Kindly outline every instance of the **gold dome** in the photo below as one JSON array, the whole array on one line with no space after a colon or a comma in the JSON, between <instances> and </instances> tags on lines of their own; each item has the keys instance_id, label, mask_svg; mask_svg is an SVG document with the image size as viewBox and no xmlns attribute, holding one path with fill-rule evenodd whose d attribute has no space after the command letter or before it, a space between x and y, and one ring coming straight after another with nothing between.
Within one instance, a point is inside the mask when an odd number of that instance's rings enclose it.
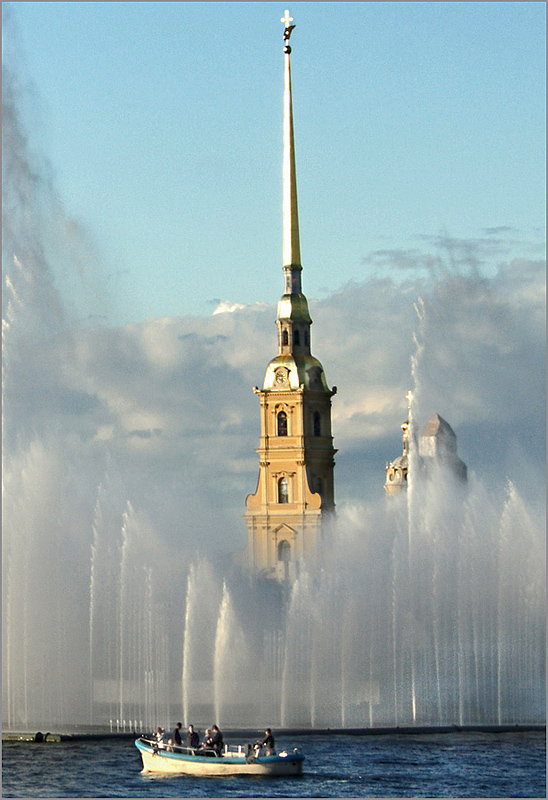
<instances>
[{"instance_id":1,"label":"gold dome","mask_svg":"<svg viewBox=\"0 0 548 800\"><path fill-rule=\"evenodd\" d=\"M278 355L268 365L264 379L263 390L294 390L302 387L311 391L329 391L322 365L315 357L309 354L301 355Z\"/></svg>"}]
</instances>

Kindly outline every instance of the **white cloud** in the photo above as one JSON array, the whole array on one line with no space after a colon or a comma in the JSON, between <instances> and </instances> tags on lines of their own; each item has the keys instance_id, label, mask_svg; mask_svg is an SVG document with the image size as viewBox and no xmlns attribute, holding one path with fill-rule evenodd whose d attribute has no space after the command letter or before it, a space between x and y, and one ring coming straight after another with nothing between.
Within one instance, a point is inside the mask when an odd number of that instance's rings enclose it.
<instances>
[{"instance_id":1,"label":"white cloud","mask_svg":"<svg viewBox=\"0 0 548 800\"><path fill-rule=\"evenodd\" d=\"M543 267L539 262L503 265L492 279L452 274L436 280L399 283L385 279L352 284L336 294L310 306L314 320L312 350L324 365L329 383L339 386L333 401L333 422L337 460L337 494L346 503L382 494L384 462L398 454L408 388L415 390L422 422L436 411L449 421L458 435L461 456L475 472L493 474L495 460L505 451L498 475L501 485L512 470L510 455L518 447L531 467L542 470L544 387ZM214 509L223 530L241 528L246 493L254 491L258 466L255 454L260 430L259 408L251 386L261 384L267 363L276 353L275 305L204 318L162 318L120 328L84 328L35 343L20 339L16 347L19 379L8 380L6 411L9 426L18 427L18 442L56 430L61 440L76 435L83 453L96 460L105 445L136 487L157 482L162 493L170 486L175 507L190 503L198 515L201 505ZM417 386L412 385L410 362L415 349L414 333L421 339ZM364 481L345 483L358 458ZM420 327L412 302L421 294L425 316Z\"/></svg>"},{"instance_id":2,"label":"white cloud","mask_svg":"<svg viewBox=\"0 0 548 800\"><path fill-rule=\"evenodd\" d=\"M217 306L212 313L214 315L224 313L231 313L237 310L245 308L245 305L240 303L236 303L229 301L220 301Z\"/></svg>"}]
</instances>

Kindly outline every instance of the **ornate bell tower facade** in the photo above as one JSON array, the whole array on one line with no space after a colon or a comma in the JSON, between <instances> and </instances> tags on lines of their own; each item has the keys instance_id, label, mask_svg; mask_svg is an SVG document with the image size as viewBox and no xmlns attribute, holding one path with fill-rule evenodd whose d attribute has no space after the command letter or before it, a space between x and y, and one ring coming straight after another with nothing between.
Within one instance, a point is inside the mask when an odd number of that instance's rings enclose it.
<instances>
[{"instance_id":1,"label":"ornate bell tower facade","mask_svg":"<svg viewBox=\"0 0 548 800\"><path fill-rule=\"evenodd\" d=\"M263 576L281 581L295 579L302 561L313 563L319 551L322 529L327 519L334 511L334 450L331 426L331 399L337 390L328 388L322 365L311 353L311 320L306 298L302 292L292 108L289 39L294 26L287 10L284 17L284 133L283 191L283 256L284 292L279 302L276 324L278 329L278 353L268 366L262 388L253 388L260 399L261 435L258 451L260 468L257 489L246 501L247 545L243 559L249 569Z\"/></svg>"}]
</instances>

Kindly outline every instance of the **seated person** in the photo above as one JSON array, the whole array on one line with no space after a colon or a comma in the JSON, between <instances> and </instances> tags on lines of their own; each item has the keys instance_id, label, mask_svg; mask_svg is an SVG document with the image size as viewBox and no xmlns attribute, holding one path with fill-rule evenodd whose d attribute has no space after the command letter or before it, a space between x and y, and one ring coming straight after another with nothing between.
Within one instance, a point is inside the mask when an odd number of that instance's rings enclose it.
<instances>
[{"instance_id":1,"label":"seated person","mask_svg":"<svg viewBox=\"0 0 548 800\"><path fill-rule=\"evenodd\" d=\"M156 745L158 748L167 749L168 743L171 741L169 735L165 733L164 728L158 727L155 735Z\"/></svg>"},{"instance_id":2,"label":"seated person","mask_svg":"<svg viewBox=\"0 0 548 800\"><path fill-rule=\"evenodd\" d=\"M201 744L201 748L208 749L212 747L212 740L211 733L210 729L206 729L205 734L204 740Z\"/></svg>"}]
</instances>

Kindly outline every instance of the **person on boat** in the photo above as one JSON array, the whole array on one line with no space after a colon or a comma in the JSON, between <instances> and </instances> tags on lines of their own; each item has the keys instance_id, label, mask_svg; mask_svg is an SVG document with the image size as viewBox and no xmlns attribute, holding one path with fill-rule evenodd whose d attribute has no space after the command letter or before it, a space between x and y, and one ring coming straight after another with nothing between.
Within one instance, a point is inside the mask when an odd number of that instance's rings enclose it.
<instances>
[{"instance_id":1,"label":"person on boat","mask_svg":"<svg viewBox=\"0 0 548 800\"><path fill-rule=\"evenodd\" d=\"M175 727L171 739L172 744L179 746L183 745L180 732L182 727L182 723L178 722Z\"/></svg>"},{"instance_id":2,"label":"person on boat","mask_svg":"<svg viewBox=\"0 0 548 800\"><path fill-rule=\"evenodd\" d=\"M189 748L198 748L200 743L199 740L199 733L195 732L192 723L188 727L187 741Z\"/></svg>"},{"instance_id":3,"label":"person on boat","mask_svg":"<svg viewBox=\"0 0 548 800\"><path fill-rule=\"evenodd\" d=\"M264 746L265 748L265 753L267 756L275 754L275 741L270 728L265 728L265 737L261 740L257 740L258 749Z\"/></svg>"},{"instance_id":4,"label":"person on boat","mask_svg":"<svg viewBox=\"0 0 548 800\"><path fill-rule=\"evenodd\" d=\"M164 731L161 727L157 727L156 731L155 736L156 743L158 747L163 747L165 746L164 737Z\"/></svg>"},{"instance_id":5,"label":"person on boat","mask_svg":"<svg viewBox=\"0 0 548 800\"><path fill-rule=\"evenodd\" d=\"M213 747L212 746L211 730L210 729L206 729L204 737L204 741L201 743L201 747L205 749Z\"/></svg>"},{"instance_id":6,"label":"person on boat","mask_svg":"<svg viewBox=\"0 0 548 800\"><path fill-rule=\"evenodd\" d=\"M218 756L220 756L223 748L223 739L222 734L217 726L218 725L213 724L211 731L211 746L215 751Z\"/></svg>"}]
</instances>

